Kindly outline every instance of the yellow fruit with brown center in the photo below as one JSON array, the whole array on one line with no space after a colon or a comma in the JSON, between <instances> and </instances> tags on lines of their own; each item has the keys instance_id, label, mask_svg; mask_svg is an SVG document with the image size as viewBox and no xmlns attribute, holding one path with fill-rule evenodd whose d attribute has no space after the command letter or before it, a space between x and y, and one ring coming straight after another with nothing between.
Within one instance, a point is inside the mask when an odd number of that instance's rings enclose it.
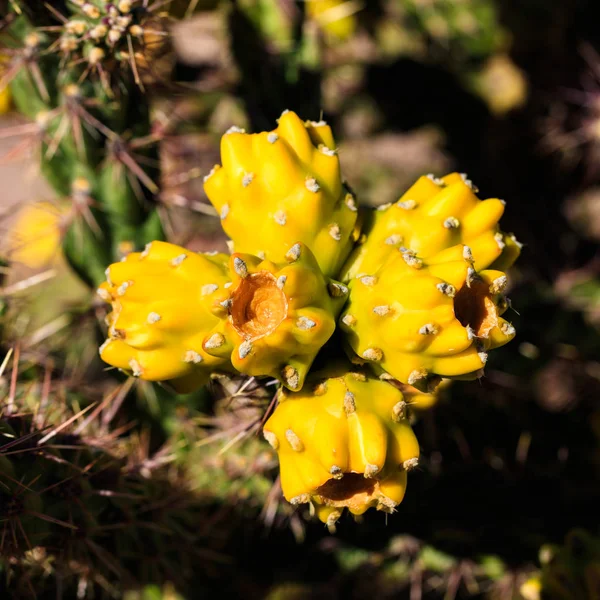
<instances>
[{"instance_id":1,"label":"yellow fruit with brown center","mask_svg":"<svg viewBox=\"0 0 600 600\"><path fill-rule=\"evenodd\" d=\"M509 305L503 293L507 285L507 277L503 272L491 270L476 271L470 246L458 245L425 260L406 248L396 249L379 269L367 274L360 274L349 282L350 297L339 322L358 361L370 362L377 370L384 371L401 382L426 389L432 377L437 381L439 377L474 378L480 375L488 357L488 351L509 342L515 335L514 326L500 317Z\"/></svg>"},{"instance_id":2,"label":"yellow fruit with brown center","mask_svg":"<svg viewBox=\"0 0 600 600\"><path fill-rule=\"evenodd\" d=\"M275 411L264 426L264 436L278 452L281 472L281 484L285 498L293 504L311 503L316 509L317 516L332 528L345 508L358 516L371 507L391 513L404 497L407 480L407 471L417 466L419 454L418 442L406 418L406 403L401 392L392 385L362 373L352 372L345 366L337 366L322 374L317 374L308 381L301 392L281 394Z\"/></svg>"},{"instance_id":3,"label":"yellow fruit with brown center","mask_svg":"<svg viewBox=\"0 0 600 600\"><path fill-rule=\"evenodd\" d=\"M222 303L229 314L204 342L204 351L223 358L230 358L236 370L249 375L275 377L291 390L299 390L316 355L334 332L338 315L347 297L347 288L323 275L314 256L306 246L298 243L288 248L283 265L249 255L235 253L230 259L230 274L232 283L229 288L230 296Z\"/></svg>"}]
</instances>

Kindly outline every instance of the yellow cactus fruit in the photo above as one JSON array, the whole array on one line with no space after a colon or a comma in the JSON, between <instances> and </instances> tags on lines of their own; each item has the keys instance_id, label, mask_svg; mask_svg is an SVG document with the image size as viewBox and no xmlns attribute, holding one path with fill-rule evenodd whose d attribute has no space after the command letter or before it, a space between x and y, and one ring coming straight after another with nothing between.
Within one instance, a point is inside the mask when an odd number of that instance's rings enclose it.
<instances>
[{"instance_id":1,"label":"yellow cactus fruit","mask_svg":"<svg viewBox=\"0 0 600 600\"><path fill-rule=\"evenodd\" d=\"M508 236L499 230L498 223L504 211L504 201L497 199L480 200L476 195L477 190L467 177L456 172L439 179L431 175L423 176L394 204L382 206L373 212L363 235L364 242L356 249L345 266L341 278L345 282L359 273L372 273L392 254L400 247L408 248L424 260L428 259L457 244L467 244L471 249L474 260L474 267L478 270L487 268L503 255L503 268L507 268L518 257L520 246L513 236Z\"/></svg>"},{"instance_id":2,"label":"yellow cactus fruit","mask_svg":"<svg viewBox=\"0 0 600 600\"><path fill-rule=\"evenodd\" d=\"M357 24L355 13L362 8L362 3L355 0L307 0L305 3L307 14L316 21L330 38L341 41L349 39L355 32Z\"/></svg>"},{"instance_id":3,"label":"yellow cactus fruit","mask_svg":"<svg viewBox=\"0 0 600 600\"><path fill-rule=\"evenodd\" d=\"M0 115L6 114L11 110L12 104L12 99L9 87L6 87L0 91Z\"/></svg>"},{"instance_id":4,"label":"yellow cactus fruit","mask_svg":"<svg viewBox=\"0 0 600 600\"><path fill-rule=\"evenodd\" d=\"M12 106L12 98L11 94L10 89L7 84L3 86L0 86L0 115L6 114L11 110ZM9 60L8 56L4 53L0 52L0 78L1 80L6 71L6 67Z\"/></svg>"},{"instance_id":5,"label":"yellow cactus fruit","mask_svg":"<svg viewBox=\"0 0 600 600\"><path fill-rule=\"evenodd\" d=\"M100 286L98 293L105 300L112 303L113 311L108 315L109 339L100 347L100 355L104 361L137 377L151 381L169 381L178 392L190 391L205 384L213 370L228 369L228 361L208 354L203 348L204 337L226 316L221 302L229 296L226 286L229 281L227 266L228 256L223 254L201 255L169 243L155 241L148 245L144 252L128 254L121 262L113 264L107 269L107 281Z\"/></svg>"},{"instance_id":6,"label":"yellow cactus fruit","mask_svg":"<svg viewBox=\"0 0 600 600\"><path fill-rule=\"evenodd\" d=\"M541 600L541 593L542 589L541 582L539 575L530 578L525 581L520 587L519 592L524 600Z\"/></svg>"},{"instance_id":7,"label":"yellow cactus fruit","mask_svg":"<svg viewBox=\"0 0 600 600\"><path fill-rule=\"evenodd\" d=\"M228 290L230 295L222 302L228 313L228 318L220 322L203 343L207 353L226 358L230 356L232 365L242 373L257 376L271 376L279 379L288 389L297 390L302 387L306 374L318 352L334 332L337 317L347 297L347 287L325 277L321 272L314 256L305 245L297 243L287 250L285 264L278 264L249 255L235 253L230 260L230 275L232 283Z\"/></svg>"},{"instance_id":8,"label":"yellow cactus fruit","mask_svg":"<svg viewBox=\"0 0 600 600\"><path fill-rule=\"evenodd\" d=\"M488 105L491 112L497 115L503 115L512 110L523 106L527 100L528 92L528 83L523 71L518 68L508 55L504 54L491 56L478 74L475 84L475 88Z\"/></svg>"},{"instance_id":9,"label":"yellow cactus fruit","mask_svg":"<svg viewBox=\"0 0 600 600\"><path fill-rule=\"evenodd\" d=\"M223 228L233 241L235 251L264 257L276 263L282 263L291 245L297 242L305 243L313 252L325 276L335 276L348 255L357 236L357 208L353 197L344 188L340 174L340 164L331 130L324 122L303 122L294 112L286 111L280 117L277 128L272 131L249 135L238 128L231 128L223 137L221 143L222 167L217 165L205 179L204 187L208 197L220 215Z\"/></svg>"},{"instance_id":10,"label":"yellow cactus fruit","mask_svg":"<svg viewBox=\"0 0 600 600\"><path fill-rule=\"evenodd\" d=\"M514 327L499 316L509 307L503 292L508 284L504 272L491 270L475 271L471 247L459 244L425 261L412 251L402 247L393 254L376 273L360 274L349 283L350 298L339 323L345 332L350 345L359 358L386 372L401 382L426 390L432 376L473 379L480 375L487 359L487 351L511 341L515 334Z\"/></svg>"},{"instance_id":11,"label":"yellow cactus fruit","mask_svg":"<svg viewBox=\"0 0 600 600\"><path fill-rule=\"evenodd\" d=\"M361 373L349 372L345 366L335 366L319 378L319 373L309 380L301 392L281 394L275 411L264 426L264 436L279 454L282 490L285 498L293 504L311 503L320 519L332 528L345 508L359 516L371 507L391 513L404 497L407 480L407 471L418 465L419 445L406 417L406 403L401 392L391 384Z\"/></svg>"},{"instance_id":12,"label":"yellow cactus fruit","mask_svg":"<svg viewBox=\"0 0 600 600\"><path fill-rule=\"evenodd\" d=\"M19 212L10 234L8 250L13 261L19 262L33 269L38 269L48 265L61 256L60 248L61 244L61 222L66 210L60 206L47 202L38 202L24 206Z\"/></svg>"}]
</instances>

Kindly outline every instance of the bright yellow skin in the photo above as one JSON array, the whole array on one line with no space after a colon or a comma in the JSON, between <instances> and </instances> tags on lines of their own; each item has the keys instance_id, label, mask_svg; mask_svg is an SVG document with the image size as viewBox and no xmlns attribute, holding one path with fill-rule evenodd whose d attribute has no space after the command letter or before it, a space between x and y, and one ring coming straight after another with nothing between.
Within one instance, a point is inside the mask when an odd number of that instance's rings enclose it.
<instances>
[{"instance_id":1,"label":"bright yellow skin","mask_svg":"<svg viewBox=\"0 0 600 600\"><path fill-rule=\"evenodd\" d=\"M234 131L224 134L221 143L222 167L216 166L205 180L204 188L210 200L221 216L222 227L233 241L235 251L264 257L276 263L281 263L290 247L297 242L305 243L313 252L325 276L336 276L357 237L357 212L354 200L346 191L341 180L339 159L335 151L336 146L329 126L323 123L303 122L295 113L287 111L280 118L276 130L251 135Z\"/></svg>"},{"instance_id":2,"label":"bright yellow skin","mask_svg":"<svg viewBox=\"0 0 600 600\"><path fill-rule=\"evenodd\" d=\"M189 391L205 384L213 370L228 370L228 360L212 356L204 351L203 342L207 334L225 318L225 311L220 303L230 295L224 285L230 281L227 270L228 255L200 255L170 243L155 241L142 253L131 253L121 262L111 265L107 270L108 282L102 284L98 292L102 298L112 303L113 311L108 315L109 338L100 349L101 358L111 365L149 381L169 381L179 392Z\"/></svg>"},{"instance_id":3,"label":"bright yellow skin","mask_svg":"<svg viewBox=\"0 0 600 600\"><path fill-rule=\"evenodd\" d=\"M61 222L66 210L49 202L39 202L27 205L19 211L16 222L11 229L9 247L10 256L12 260L22 263L31 268L38 269L50 264L60 256L61 232Z\"/></svg>"},{"instance_id":4,"label":"bright yellow skin","mask_svg":"<svg viewBox=\"0 0 600 600\"><path fill-rule=\"evenodd\" d=\"M4 88L0 90L0 115L4 115L10 111L12 107L12 98L9 87L5 86ZM4 75L6 68L6 64L8 61L8 56L0 52L0 78Z\"/></svg>"},{"instance_id":5,"label":"bright yellow skin","mask_svg":"<svg viewBox=\"0 0 600 600\"><path fill-rule=\"evenodd\" d=\"M346 366L332 368L320 378L318 373L305 386L301 392L282 394L274 412L264 426L264 436L279 454L282 490L286 499L294 504L309 502L315 505L318 518L332 526L346 507L353 514L360 515L371 507L391 513L402 500L406 489L407 471L417 465L419 454L418 442L406 418L406 404L400 391L388 383L364 374L349 372Z\"/></svg>"},{"instance_id":6,"label":"bright yellow skin","mask_svg":"<svg viewBox=\"0 0 600 600\"><path fill-rule=\"evenodd\" d=\"M5 87L0 93L0 115L6 114L11 110L12 104L12 100L9 88Z\"/></svg>"},{"instance_id":7,"label":"bright yellow skin","mask_svg":"<svg viewBox=\"0 0 600 600\"><path fill-rule=\"evenodd\" d=\"M408 253L397 250L374 275L361 275L350 282L350 299L340 319L340 324L353 350L361 360L368 361L403 383L425 388L431 376L474 378L480 375L487 359L487 351L511 341L515 334L514 327L499 316L507 309L507 302L502 294L507 282L504 272L487 270L476 273L469 258L468 248L460 244L424 261Z\"/></svg>"},{"instance_id":8,"label":"bright yellow skin","mask_svg":"<svg viewBox=\"0 0 600 600\"><path fill-rule=\"evenodd\" d=\"M336 319L347 296L347 288L331 281L322 274L315 258L308 248L300 243L289 249L285 263L278 264L246 254L235 254L231 257L229 270L232 283L228 290L230 294L227 304L228 317L219 324L205 340L204 347L206 351L219 357L228 358L237 370L248 375L273 377L279 379L286 388L294 390L300 389L316 355L335 330Z\"/></svg>"},{"instance_id":9,"label":"bright yellow skin","mask_svg":"<svg viewBox=\"0 0 600 600\"><path fill-rule=\"evenodd\" d=\"M412 412L418 414L422 411L426 411L436 405L444 395L445 391L452 385L452 379L443 379L434 390L425 392L418 389L413 386L406 384L400 384L399 388L403 395Z\"/></svg>"},{"instance_id":10,"label":"bright yellow skin","mask_svg":"<svg viewBox=\"0 0 600 600\"><path fill-rule=\"evenodd\" d=\"M540 579L539 575L530 578L523 583L518 591L525 600L541 600L541 592L542 588Z\"/></svg>"},{"instance_id":11,"label":"bright yellow skin","mask_svg":"<svg viewBox=\"0 0 600 600\"><path fill-rule=\"evenodd\" d=\"M361 5L356 2L345 0L307 0L305 3L306 13L311 17L316 20L323 29L331 38L343 41L351 37L356 29L357 23L357 19L354 13Z\"/></svg>"},{"instance_id":12,"label":"bright yellow skin","mask_svg":"<svg viewBox=\"0 0 600 600\"><path fill-rule=\"evenodd\" d=\"M386 259L400 247L405 247L414 251L421 259L426 260L457 244L465 244L470 247L474 258L474 267L478 270L488 268L497 260L502 259L502 268L508 268L518 257L520 246L513 237L499 232L498 223L504 211L504 202L498 199L480 200L475 194L470 183L458 173L453 173L439 180L429 176L423 176L393 205L374 211L370 224L366 227L363 235L364 241L353 253L344 268L341 277L344 282L361 273L373 274Z\"/></svg>"}]
</instances>

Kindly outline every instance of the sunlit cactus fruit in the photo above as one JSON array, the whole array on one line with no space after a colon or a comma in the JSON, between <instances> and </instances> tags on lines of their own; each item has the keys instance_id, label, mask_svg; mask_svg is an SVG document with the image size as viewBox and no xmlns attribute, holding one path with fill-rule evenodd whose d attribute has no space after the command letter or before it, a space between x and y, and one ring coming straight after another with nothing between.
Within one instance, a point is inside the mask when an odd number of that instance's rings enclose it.
<instances>
[{"instance_id":1,"label":"sunlit cactus fruit","mask_svg":"<svg viewBox=\"0 0 600 600\"><path fill-rule=\"evenodd\" d=\"M342 183L339 160L330 127L323 122L302 121L294 112L286 111L281 115L277 128L271 131L250 135L233 126L223 137L221 143L222 166L216 166L205 178L205 191L220 215L223 228L232 240L235 251L261 256L276 263L284 262L286 253L295 242L305 243L313 252L325 276L335 276L348 255L357 236L357 204Z\"/></svg>"},{"instance_id":2,"label":"sunlit cactus fruit","mask_svg":"<svg viewBox=\"0 0 600 600\"><path fill-rule=\"evenodd\" d=\"M129 253L123 261L112 265L107 269L107 281L97 290L101 297L112 304L113 311L107 317L109 339L101 346L100 355L104 361L137 377L151 381L168 381L178 391L187 391L204 385L213 371L227 368L228 360L208 354L203 347L204 338L225 317L225 310L221 303L230 296L226 286L230 281L226 266L228 257L222 254L208 255L197 254L176 245L157 241L148 245L143 253Z\"/></svg>"},{"instance_id":3,"label":"sunlit cactus fruit","mask_svg":"<svg viewBox=\"0 0 600 600\"><path fill-rule=\"evenodd\" d=\"M477 271L474 267L474 257L469 246L458 244L426 260L413 251L403 247L395 250L379 270L369 273L360 273L349 283L350 298L340 319L340 326L345 333L357 360L368 362L377 370L382 370L402 382L425 389L440 377L455 377L474 378L480 376L488 358L488 351L509 342L515 335L515 327L500 317L509 305L504 294L508 281L504 272L492 270Z\"/></svg>"},{"instance_id":4,"label":"sunlit cactus fruit","mask_svg":"<svg viewBox=\"0 0 600 600\"><path fill-rule=\"evenodd\" d=\"M393 386L363 373L349 371L346 366L337 366L320 376L316 373L299 393L280 393L278 405L264 427L264 437L278 452L281 471L281 484L285 498L293 504L310 503L319 518L333 528L345 508L356 516L371 508L391 513L404 497L407 480L407 472L418 464L419 445L407 419L407 405L401 392Z\"/></svg>"},{"instance_id":5,"label":"sunlit cactus fruit","mask_svg":"<svg viewBox=\"0 0 600 600\"><path fill-rule=\"evenodd\" d=\"M487 103L491 112L497 115L503 115L510 111L521 107L525 104L528 94L528 82L523 73L506 54L499 54L493 56L486 62L481 71L474 75L473 88Z\"/></svg>"},{"instance_id":6,"label":"sunlit cactus fruit","mask_svg":"<svg viewBox=\"0 0 600 600\"><path fill-rule=\"evenodd\" d=\"M297 243L288 248L283 265L244 254L234 254L230 261L231 286L227 289L231 294L222 302L228 313L228 318L221 321L204 342L204 351L224 359L230 356L232 365L240 372L250 375L275 377L291 390L301 389L307 373L317 353L334 332L338 315L347 297L347 287L324 276L321 272L314 256L305 245Z\"/></svg>"},{"instance_id":7,"label":"sunlit cactus fruit","mask_svg":"<svg viewBox=\"0 0 600 600\"><path fill-rule=\"evenodd\" d=\"M357 17L355 13L362 8L362 3L352 0L308 0L305 4L307 14L316 21L331 40L335 41L339 40L342 41L351 37L355 31L357 26Z\"/></svg>"},{"instance_id":8,"label":"sunlit cactus fruit","mask_svg":"<svg viewBox=\"0 0 600 600\"><path fill-rule=\"evenodd\" d=\"M399 248L408 248L425 261L458 244L467 244L471 249L475 268L479 270L487 268L497 260L502 260L504 268L508 268L518 256L521 247L512 237L500 231L498 223L504 211L504 201L497 199L480 200L476 194L477 190L464 174L453 173L442 178L437 178L432 175L423 176L394 204L380 207L372 213L361 238L363 242L353 253L343 271L343 279L350 279L361 273L374 273L385 260ZM447 250L452 254L455 250Z\"/></svg>"},{"instance_id":9,"label":"sunlit cactus fruit","mask_svg":"<svg viewBox=\"0 0 600 600\"><path fill-rule=\"evenodd\" d=\"M12 260L23 264L31 268L41 268L53 262L60 256L61 226L65 211L65 207L48 202L38 202L27 205L20 210L10 232L10 239L7 250Z\"/></svg>"}]
</instances>

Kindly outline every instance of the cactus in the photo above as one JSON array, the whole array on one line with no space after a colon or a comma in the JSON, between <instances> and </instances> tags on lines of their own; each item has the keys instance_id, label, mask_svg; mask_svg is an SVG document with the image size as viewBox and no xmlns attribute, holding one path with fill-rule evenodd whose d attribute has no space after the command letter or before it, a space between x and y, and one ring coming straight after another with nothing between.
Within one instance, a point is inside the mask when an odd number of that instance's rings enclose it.
<instances>
[{"instance_id":1,"label":"cactus","mask_svg":"<svg viewBox=\"0 0 600 600\"><path fill-rule=\"evenodd\" d=\"M350 299L340 320L340 326L347 335L349 344L358 356L402 382L426 389L432 378L437 382L438 376L474 378L481 375L490 349L503 345L515 337L514 327L499 316L509 307L503 292L508 284L504 272L492 270L475 271L474 257L470 247L459 244L425 260L421 259L411 250L402 247L391 255L379 270L367 275L359 273L350 283Z\"/></svg>"},{"instance_id":2,"label":"cactus","mask_svg":"<svg viewBox=\"0 0 600 600\"><path fill-rule=\"evenodd\" d=\"M293 504L314 503L318 517L332 529L345 507L354 515L360 515L371 507L387 512L393 512L404 496L408 470L418 465L419 447L406 417L407 406L401 392L391 385L359 372L351 372L343 364L315 376L300 393L280 392L278 405L264 427L264 436L279 454L283 495Z\"/></svg>"},{"instance_id":3,"label":"cactus","mask_svg":"<svg viewBox=\"0 0 600 600\"><path fill-rule=\"evenodd\" d=\"M140 378L152 381L169 380L175 389L185 391L204 385L212 371L227 368L228 360L208 354L203 347L204 339L225 315L225 309L220 303L230 297L226 285L229 281L226 265L227 257L223 254L199 255L178 246L164 242L154 241L141 253L130 253L124 261L111 265L107 270L108 281L101 285L98 291L102 298L112 303L113 309L108 318L109 338L99 351L103 360Z\"/></svg>"},{"instance_id":4,"label":"cactus","mask_svg":"<svg viewBox=\"0 0 600 600\"><path fill-rule=\"evenodd\" d=\"M313 252L324 275L334 277L349 253L356 238L357 210L354 198L343 186L335 144L330 128L323 122L302 122L295 113L289 111L282 113L276 130L249 135L233 127L223 137L221 143L222 168L218 164L206 178L205 190L210 200L220 214L223 228L232 240L235 251L264 257L275 263L282 263L290 247L297 242L305 243Z\"/></svg>"},{"instance_id":5,"label":"cactus","mask_svg":"<svg viewBox=\"0 0 600 600\"><path fill-rule=\"evenodd\" d=\"M500 25L496 6L489 0L468 0L464 2L448 4L441 0L424 3L417 0L406 0L403 4L409 18L419 30L423 32L436 47L445 60L466 62L485 58L492 54L502 46L506 38L506 34Z\"/></svg>"},{"instance_id":6,"label":"cactus","mask_svg":"<svg viewBox=\"0 0 600 600\"><path fill-rule=\"evenodd\" d=\"M323 276L311 251L304 244L296 243L287 251L285 264L280 265L248 255L234 253L230 262L231 285L229 296L224 302L230 317L220 323L204 344L205 351L223 358L231 356L231 362L238 371L250 375L276 377L290 390L300 390L307 373L317 353L334 332L336 319L346 298L347 287Z\"/></svg>"},{"instance_id":7,"label":"cactus","mask_svg":"<svg viewBox=\"0 0 600 600\"><path fill-rule=\"evenodd\" d=\"M373 274L397 248L408 248L425 261L458 244L468 245L471 249L475 267L478 271L495 265L493 261L502 261L502 269L508 268L518 257L520 246L513 236L504 234L498 229L498 223L504 211L504 202L498 199L479 200L476 194L477 190L464 174L453 173L440 179L431 175L421 177L394 205L381 207L372 213L369 224L365 226L361 244L354 252L343 269L342 277L344 281L354 278L358 274Z\"/></svg>"},{"instance_id":8,"label":"cactus","mask_svg":"<svg viewBox=\"0 0 600 600\"><path fill-rule=\"evenodd\" d=\"M9 393L2 373L9 359L0 365L0 502L2 506L0 546L0 590L8 597L31 597L31 589L42 597L77 597L119 596L126 590L152 583L160 585L172 578L176 579L179 588L183 588L213 560L202 553L203 535L196 532L193 525L206 519L208 491L193 495L187 485L183 470L170 465L169 448L165 447L157 455L149 454L135 433L124 438L111 430L110 419L91 403L77 413L70 408L70 403L89 402L84 395L77 397L57 379L46 376L43 383L36 380L36 365L29 369ZM105 397L101 405L108 407Z\"/></svg>"},{"instance_id":9,"label":"cactus","mask_svg":"<svg viewBox=\"0 0 600 600\"><path fill-rule=\"evenodd\" d=\"M9 27L10 38L21 40L21 46L5 50L10 59L3 82L9 82L16 109L33 120L32 130L40 141L40 167L47 180L59 195L70 200L71 207L66 216L62 238L66 257L79 276L91 286L100 284L106 263L120 259L126 251L142 249L147 242L164 237L157 207L157 169L151 165L156 160L155 137L151 135L149 98L142 93L138 71L119 68L123 64L135 66L142 42L138 20L155 19L140 3L125 1L113 4L101 2L69 3L74 15L64 17L57 27L37 27L23 14L13 20ZM46 5L46 18L51 22L57 18L56 10ZM141 60L152 60L147 54L150 50L144 42Z\"/></svg>"}]
</instances>

